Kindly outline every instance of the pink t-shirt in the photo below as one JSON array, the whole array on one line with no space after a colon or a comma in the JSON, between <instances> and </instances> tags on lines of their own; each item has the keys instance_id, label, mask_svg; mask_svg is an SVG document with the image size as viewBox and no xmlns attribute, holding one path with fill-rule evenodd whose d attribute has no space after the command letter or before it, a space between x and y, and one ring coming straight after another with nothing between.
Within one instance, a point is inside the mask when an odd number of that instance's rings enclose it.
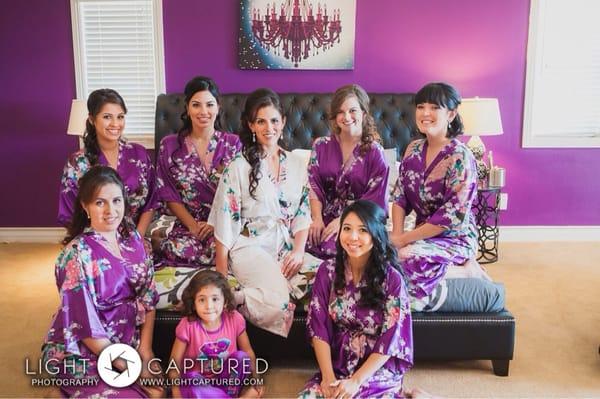
<instances>
[{"instance_id":1,"label":"pink t-shirt","mask_svg":"<svg viewBox=\"0 0 600 399\"><path fill-rule=\"evenodd\" d=\"M195 359L194 366L192 370L202 372L198 359L221 360L227 359L231 354L237 351L237 338L246 330L245 320L241 314L235 310L231 312L224 311L221 316L221 326L215 330L210 331L205 328L200 320L188 321L188 317L183 317L176 328L176 337L187 344L186 350L184 353L184 358L189 359Z\"/></svg>"}]
</instances>

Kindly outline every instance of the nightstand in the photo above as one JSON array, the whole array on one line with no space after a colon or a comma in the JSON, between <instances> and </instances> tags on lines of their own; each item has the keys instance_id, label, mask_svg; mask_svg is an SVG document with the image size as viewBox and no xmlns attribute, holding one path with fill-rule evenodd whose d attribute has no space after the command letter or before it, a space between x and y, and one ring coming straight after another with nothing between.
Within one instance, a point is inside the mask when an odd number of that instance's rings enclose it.
<instances>
[{"instance_id":1,"label":"nightstand","mask_svg":"<svg viewBox=\"0 0 600 399\"><path fill-rule=\"evenodd\" d=\"M472 208L478 230L478 245L479 249L477 259L480 264L486 264L498 261L498 251L499 229L498 225L499 215L499 210L501 187L489 187L487 188L479 188L476 199L473 204Z\"/></svg>"}]
</instances>

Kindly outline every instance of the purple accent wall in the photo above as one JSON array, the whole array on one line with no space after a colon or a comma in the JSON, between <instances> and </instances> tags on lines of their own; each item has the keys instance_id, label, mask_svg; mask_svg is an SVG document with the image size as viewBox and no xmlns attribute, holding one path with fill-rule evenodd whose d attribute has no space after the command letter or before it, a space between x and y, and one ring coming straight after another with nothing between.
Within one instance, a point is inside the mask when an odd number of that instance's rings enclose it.
<instances>
[{"instance_id":1,"label":"purple accent wall","mask_svg":"<svg viewBox=\"0 0 600 399\"><path fill-rule=\"evenodd\" d=\"M66 133L71 101L76 96L69 1L31 0L4 3L0 17L0 92L0 180L2 184L0 199L0 227L44 227L55 226L58 200L58 186L63 166L68 155L77 149L76 137L68 137Z\"/></svg>"},{"instance_id":2,"label":"purple accent wall","mask_svg":"<svg viewBox=\"0 0 600 399\"><path fill-rule=\"evenodd\" d=\"M502 225L600 225L600 207L595 204L600 195L600 180L591 174L600 166L600 149L522 149L521 140L529 2L521 0L466 0L423 2L418 0L357 0L355 70L349 71L238 71L236 58L239 11L237 1L189 0L163 0L166 80L168 92L181 92L187 80L197 74L213 76L223 92L245 92L266 85L277 91L332 91L340 85L355 82L374 92L392 92L415 91L429 81L446 81L456 86L464 96L498 97L500 104L505 135L484 138L486 145L494 151L496 163L507 168L508 211L501 213ZM9 189L2 193L0 226L54 226L60 172L65 159L77 146L75 139L64 134L71 100L75 92L69 6L69 1L30 0L24 4L12 1L0 16L0 49L5 56L0 66L2 84L0 141L1 161L0 177Z\"/></svg>"}]
</instances>

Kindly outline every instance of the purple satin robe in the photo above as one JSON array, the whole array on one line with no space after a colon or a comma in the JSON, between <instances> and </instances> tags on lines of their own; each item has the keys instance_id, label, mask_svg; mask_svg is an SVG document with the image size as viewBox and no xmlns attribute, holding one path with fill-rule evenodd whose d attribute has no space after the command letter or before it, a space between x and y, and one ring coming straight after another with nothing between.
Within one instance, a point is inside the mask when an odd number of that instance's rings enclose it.
<instances>
[{"instance_id":1,"label":"purple satin robe","mask_svg":"<svg viewBox=\"0 0 600 399\"><path fill-rule=\"evenodd\" d=\"M340 144L336 135L315 139L308 168L311 199L316 197L322 205L322 215L325 226L340 216L344 208L348 205L359 199L369 200L374 202L387 212L387 185L389 168L386 163L382 146L375 142L363 155L359 144L344 165ZM335 257L335 244L337 237L337 233L316 247L307 242L307 251L319 258L326 259Z\"/></svg>"},{"instance_id":2,"label":"purple satin robe","mask_svg":"<svg viewBox=\"0 0 600 399\"><path fill-rule=\"evenodd\" d=\"M142 213L156 209L158 205L155 193L155 184L156 178L153 164L145 148L139 144L120 141L117 169L116 169L124 184L129 205L129 221L136 227ZM74 206L78 192L78 180L92 167L83 149L72 154L64 168L61 180L61 189L59 195L59 201L58 222L65 227L70 223L74 210ZM98 165L110 166L102 151L98 158Z\"/></svg>"},{"instance_id":3,"label":"purple satin robe","mask_svg":"<svg viewBox=\"0 0 600 399\"><path fill-rule=\"evenodd\" d=\"M201 158L206 159L211 166L208 170L199 157L192 143L187 140L180 147L177 135L170 135L162 139L158 159L158 196L161 201L181 203L196 221L207 221L213 201L217 186L224 169L241 149L241 143L238 136L234 134L216 131L210 141L205 155ZM204 240L190 234L187 227L177 219L173 228L166 238L160 243L160 262L157 267L167 265L171 266L206 267L214 264L215 248L214 239L212 235Z\"/></svg>"},{"instance_id":4,"label":"purple satin robe","mask_svg":"<svg viewBox=\"0 0 600 399\"><path fill-rule=\"evenodd\" d=\"M413 366L412 322L408 294L400 273L388 264L386 278L383 284L385 303L383 311L359 306L360 296L360 288L366 284L363 278L356 286L352 279L352 275L347 265L346 270L346 285L341 295L337 295L333 289L333 283L335 276L335 260L330 259L322 263L315 278L307 321L307 332L310 339L317 338L329 344L331 350L332 364L336 378L343 379L351 377L362 365L372 353L379 353L390 357L385 364L360 386L356 397L401 396L403 375ZM307 384L298 397L305 398L318 396L320 392L321 373L317 373Z\"/></svg>"},{"instance_id":5,"label":"purple satin robe","mask_svg":"<svg viewBox=\"0 0 600 399\"><path fill-rule=\"evenodd\" d=\"M103 383L97 372L97 357L82 341L86 338L106 338L115 343L123 343L137 349L140 341L140 328L145 320L146 312L153 310L159 298L154 285L152 264L144 249L142 238L135 230L129 238L119 238L120 258L108 250L108 244L104 237L88 227L85 232L66 245L56 262L55 275L61 301L58 311L54 316L42 349L44 361L52 360L61 372L55 377L60 379L85 378L98 378L99 384L90 386L64 386L60 388L64 395L87 397L97 394L103 397L144 397L143 391L136 385L121 389L113 388ZM77 364L75 368L63 367L63 364Z\"/></svg>"},{"instance_id":6,"label":"purple satin robe","mask_svg":"<svg viewBox=\"0 0 600 399\"><path fill-rule=\"evenodd\" d=\"M427 148L427 141L423 139L412 142L407 149L406 154L400 166L399 175L393 195L393 202L404 209L407 214L414 210L416 214L416 226L427 223L443 227L444 231L438 236L415 242L400 249L399 258L403 271L408 280L410 294L419 299L430 294L444 276L449 265L461 265L474 256L477 250L477 230L471 208L473 201L477 194L477 176L475 160L471 152L463 143L456 139L449 141L427 168L425 163Z\"/></svg>"}]
</instances>

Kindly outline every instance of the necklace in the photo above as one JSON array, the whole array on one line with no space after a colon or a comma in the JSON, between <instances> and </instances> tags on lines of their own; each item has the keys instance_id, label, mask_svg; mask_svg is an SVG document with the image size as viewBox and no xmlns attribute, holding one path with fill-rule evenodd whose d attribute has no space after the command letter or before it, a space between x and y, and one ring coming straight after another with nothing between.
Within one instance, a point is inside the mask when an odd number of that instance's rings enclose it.
<instances>
[{"instance_id":1,"label":"necklace","mask_svg":"<svg viewBox=\"0 0 600 399\"><path fill-rule=\"evenodd\" d=\"M264 154L263 158L266 162L268 175L271 181L275 184L280 181L281 176L281 154L279 149L273 154L267 154L269 153Z\"/></svg>"},{"instance_id":2,"label":"necklace","mask_svg":"<svg viewBox=\"0 0 600 399\"><path fill-rule=\"evenodd\" d=\"M117 142L116 145L111 143L112 144L104 146L100 143L100 150L103 154L106 159L108 166L112 167L115 170L117 170L119 164L120 146L120 142Z\"/></svg>"},{"instance_id":3,"label":"necklace","mask_svg":"<svg viewBox=\"0 0 600 399\"><path fill-rule=\"evenodd\" d=\"M206 140L189 136L186 138L191 145L194 149L201 164L207 171L210 170L210 166L212 161L212 150L211 145L214 135L214 131Z\"/></svg>"},{"instance_id":4,"label":"necklace","mask_svg":"<svg viewBox=\"0 0 600 399\"><path fill-rule=\"evenodd\" d=\"M116 235L116 233L114 233L113 237L111 237L106 234L104 234L100 233L103 239L100 243L114 256L119 258L123 258L122 257L120 249Z\"/></svg>"}]
</instances>

